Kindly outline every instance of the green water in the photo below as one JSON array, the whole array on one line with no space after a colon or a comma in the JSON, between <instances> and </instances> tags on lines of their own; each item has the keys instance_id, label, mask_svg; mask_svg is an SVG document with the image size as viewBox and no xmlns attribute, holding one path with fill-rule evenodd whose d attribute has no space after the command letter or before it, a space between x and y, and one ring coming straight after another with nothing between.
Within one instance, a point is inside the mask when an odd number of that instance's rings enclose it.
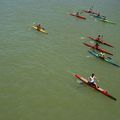
<instances>
[{"instance_id":1,"label":"green water","mask_svg":"<svg viewBox=\"0 0 120 120\"><path fill-rule=\"evenodd\" d=\"M0 0L0 49L0 120L78 120L82 119L87 120L105 120L103 119L112 120L119 120L120 112L120 101L119 103L120 96L119 92L120 84L120 69L114 66L100 60L92 56L87 52L88 48L83 45L83 41L89 43L89 39L85 37L91 35L94 36L100 34L104 35L104 39L116 47L112 48L105 46L101 46L114 54L113 58L116 63L120 64L120 47L119 49L120 42L119 38L120 26L119 22L120 20L120 0L103 0L105 1L97 0L33 0ZM119 100L114 101L86 86L78 84L72 74L73 73L78 73L87 78L93 71L99 80L99 84L102 88L106 89ZM96 10L99 11L105 15L112 21L118 23L115 25L102 23L101 21L98 21L86 14L82 14L87 17L87 20L78 20L68 14L71 12L84 9L88 9L92 4ZM48 32L48 35L35 31L30 27L35 23L41 23ZM84 37L84 39L80 38Z\"/></svg>"}]
</instances>

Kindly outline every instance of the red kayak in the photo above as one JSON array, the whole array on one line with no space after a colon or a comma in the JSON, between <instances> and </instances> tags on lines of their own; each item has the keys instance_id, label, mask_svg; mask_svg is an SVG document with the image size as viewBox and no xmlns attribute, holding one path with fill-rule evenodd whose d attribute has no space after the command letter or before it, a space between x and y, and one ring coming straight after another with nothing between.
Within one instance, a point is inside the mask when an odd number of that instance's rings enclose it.
<instances>
[{"instance_id":1,"label":"red kayak","mask_svg":"<svg viewBox=\"0 0 120 120\"><path fill-rule=\"evenodd\" d=\"M99 87L95 87L94 85L89 84L88 80L84 78L78 74L76 74L73 76L77 78L89 86L93 88L99 92L112 99L116 101L117 99L111 95L105 90Z\"/></svg>"},{"instance_id":2,"label":"red kayak","mask_svg":"<svg viewBox=\"0 0 120 120\"><path fill-rule=\"evenodd\" d=\"M84 19L85 21L86 17L82 16L76 16L76 14L72 13L68 14L70 15L80 19Z\"/></svg>"},{"instance_id":3,"label":"red kayak","mask_svg":"<svg viewBox=\"0 0 120 120\"><path fill-rule=\"evenodd\" d=\"M97 38L94 38L90 36L87 37L89 38L100 43L104 44L108 46L113 47L112 45L102 40L98 40Z\"/></svg>"},{"instance_id":4,"label":"red kayak","mask_svg":"<svg viewBox=\"0 0 120 120\"><path fill-rule=\"evenodd\" d=\"M113 55L113 54L99 47L97 49L96 46L90 44L84 43L83 44L85 45L92 48L104 53L111 55Z\"/></svg>"}]
</instances>

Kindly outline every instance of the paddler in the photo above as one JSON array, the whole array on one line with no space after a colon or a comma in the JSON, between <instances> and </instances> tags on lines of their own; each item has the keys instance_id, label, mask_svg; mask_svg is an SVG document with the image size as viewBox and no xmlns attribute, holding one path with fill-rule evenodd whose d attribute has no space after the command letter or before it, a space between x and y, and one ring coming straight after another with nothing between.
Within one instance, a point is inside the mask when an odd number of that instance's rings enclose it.
<instances>
[{"instance_id":1,"label":"paddler","mask_svg":"<svg viewBox=\"0 0 120 120\"><path fill-rule=\"evenodd\" d=\"M105 56L105 53L101 52L100 51L99 56L104 59L106 58L110 60L113 58Z\"/></svg>"},{"instance_id":2,"label":"paddler","mask_svg":"<svg viewBox=\"0 0 120 120\"><path fill-rule=\"evenodd\" d=\"M37 29L38 30L42 29L41 24L37 24L39 25L36 25Z\"/></svg>"},{"instance_id":3,"label":"paddler","mask_svg":"<svg viewBox=\"0 0 120 120\"><path fill-rule=\"evenodd\" d=\"M38 31L42 30L40 29L46 30L40 25L42 24L37 24L39 25L36 25Z\"/></svg>"},{"instance_id":4,"label":"paddler","mask_svg":"<svg viewBox=\"0 0 120 120\"><path fill-rule=\"evenodd\" d=\"M97 35L99 36L96 38L99 42L101 38L101 35Z\"/></svg>"},{"instance_id":5,"label":"paddler","mask_svg":"<svg viewBox=\"0 0 120 120\"><path fill-rule=\"evenodd\" d=\"M98 41L103 42L102 37L103 39L103 34L102 36L100 35L98 35L96 39Z\"/></svg>"},{"instance_id":6,"label":"paddler","mask_svg":"<svg viewBox=\"0 0 120 120\"><path fill-rule=\"evenodd\" d=\"M98 48L99 50L99 43L97 41L96 43L93 47L92 49L91 47L92 51L94 51L95 52Z\"/></svg>"},{"instance_id":7,"label":"paddler","mask_svg":"<svg viewBox=\"0 0 120 120\"><path fill-rule=\"evenodd\" d=\"M102 19L105 20L108 18L105 16L103 16Z\"/></svg>"},{"instance_id":8,"label":"paddler","mask_svg":"<svg viewBox=\"0 0 120 120\"><path fill-rule=\"evenodd\" d=\"M89 83L91 85L96 87L97 89L98 87L98 86L95 81L96 79L96 77L94 73L92 73L92 74L89 78L88 84Z\"/></svg>"},{"instance_id":9,"label":"paddler","mask_svg":"<svg viewBox=\"0 0 120 120\"><path fill-rule=\"evenodd\" d=\"M76 16L79 16L79 12L76 12Z\"/></svg>"},{"instance_id":10,"label":"paddler","mask_svg":"<svg viewBox=\"0 0 120 120\"><path fill-rule=\"evenodd\" d=\"M99 53L100 57L105 58L106 58L105 55L105 53L101 52Z\"/></svg>"},{"instance_id":11,"label":"paddler","mask_svg":"<svg viewBox=\"0 0 120 120\"><path fill-rule=\"evenodd\" d=\"M93 6L87 11L90 13L94 13L93 10Z\"/></svg>"},{"instance_id":12,"label":"paddler","mask_svg":"<svg viewBox=\"0 0 120 120\"><path fill-rule=\"evenodd\" d=\"M98 12L97 15L97 17L100 17L100 12Z\"/></svg>"},{"instance_id":13,"label":"paddler","mask_svg":"<svg viewBox=\"0 0 120 120\"><path fill-rule=\"evenodd\" d=\"M95 47L97 50L99 48L99 44L100 43L96 42Z\"/></svg>"}]
</instances>

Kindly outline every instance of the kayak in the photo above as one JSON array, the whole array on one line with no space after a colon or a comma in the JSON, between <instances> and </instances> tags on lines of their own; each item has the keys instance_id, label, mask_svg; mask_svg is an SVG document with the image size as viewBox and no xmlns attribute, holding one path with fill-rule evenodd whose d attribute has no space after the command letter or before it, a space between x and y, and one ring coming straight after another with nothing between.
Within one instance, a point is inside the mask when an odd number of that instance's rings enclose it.
<instances>
[{"instance_id":1,"label":"kayak","mask_svg":"<svg viewBox=\"0 0 120 120\"><path fill-rule=\"evenodd\" d=\"M103 22L113 24L117 24L113 22L107 19L106 20L104 16L98 16L94 14L91 14L92 16L98 19Z\"/></svg>"},{"instance_id":2,"label":"kayak","mask_svg":"<svg viewBox=\"0 0 120 120\"><path fill-rule=\"evenodd\" d=\"M42 28L38 30L36 26L32 26L34 29L38 31L43 33L47 34L49 33Z\"/></svg>"},{"instance_id":3,"label":"kayak","mask_svg":"<svg viewBox=\"0 0 120 120\"><path fill-rule=\"evenodd\" d=\"M104 44L108 46L113 47L112 45L102 40L98 40L97 38L94 38L90 36L87 37L89 38L100 43Z\"/></svg>"},{"instance_id":4,"label":"kayak","mask_svg":"<svg viewBox=\"0 0 120 120\"><path fill-rule=\"evenodd\" d=\"M76 16L76 14L72 13L68 14L70 15L80 19L84 19L85 21L86 17L82 16Z\"/></svg>"},{"instance_id":5,"label":"kayak","mask_svg":"<svg viewBox=\"0 0 120 120\"><path fill-rule=\"evenodd\" d=\"M76 74L73 76L77 78L89 86L93 88L104 95L110 98L111 98L111 99L116 101L117 99L111 95L105 90L99 87L95 87L95 86L89 84L88 80L84 78L80 75L78 74Z\"/></svg>"},{"instance_id":6,"label":"kayak","mask_svg":"<svg viewBox=\"0 0 120 120\"><path fill-rule=\"evenodd\" d=\"M93 11L85 10L83 10L83 12L91 14L96 14L97 16L98 13Z\"/></svg>"},{"instance_id":7,"label":"kayak","mask_svg":"<svg viewBox=\"0 0 120 120\"><path fill-rule=\"evenodd\" d=\"M85 43L82 43L85 45L92 48L104 53L111 55L113 55L113 54L99 47L97 48L93 45Z\"/></svg>"},{"instance_id":8,"label":"kayak","mask_svg":"<svg viewBox=\"0 0 120 120\"><path fill-rule=\"evenodd\" d=\"M88 52L96 57L101 59L115 66L120 67L120 65L116 64L110 57L103 57L99 55L99 54L94 51L92 51L88 50Z\"/></svg>"},{"instance_id":9,"label":"kayak","mask_svg":"<svg viewBox=\"0 0 120 120\"><path fill-rule=\"evenodd\" d=\"M104 22L112 24L117 24L113 22L106 19L105 20L103 19L99 19L103 22Z\"/></svg>"},{"instance_id":10,"label":"kayak","mask_svg":"<svg viewBox=\"0 0 120 120\"><path fill-rule=\"evenodd\" d=\"M96 14L91 14L91 16L92 16L99 19L104 19L106 17Z\"/></svg>"},{"instance_id":11,"label":"kayak","mask_svg":"<svg viewBox=\"0 0 120 120\"><path fill-rule=\"evenodd\" d=\"M113 54L99 47L97 48L93 45L85 43L82 43L85 45L92 48L104 53L111 55L113 55Z\"/></svg>"}]
</instances>

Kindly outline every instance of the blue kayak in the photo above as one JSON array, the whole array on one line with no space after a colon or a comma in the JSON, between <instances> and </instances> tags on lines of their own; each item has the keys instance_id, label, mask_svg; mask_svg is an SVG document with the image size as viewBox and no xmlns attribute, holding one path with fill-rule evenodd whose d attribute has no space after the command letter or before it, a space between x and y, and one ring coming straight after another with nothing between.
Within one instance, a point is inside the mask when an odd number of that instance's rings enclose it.
<instances>
[{"instance_id":1,"label":"blue kayak","mask_svg":"<svg viewBox=\"0 0 120 120\"><path fill-rule=\"evenodd\" d=\"M107 19L103 16L98 16L94 14L91 14L92 16L98 19L103 22L113 24L117 24Z\"/></svg>"},{"instance_id":2,"label":"blue kayak","mask_svg":"<svg viewBox=\"0 0 120 120\"><path fill-rule=\"evenodd\" d=\"M120 67L120 65L116 64L110 57L103 57L99 55L101 54L96 53L98 52L88 50L88 52L96 57L97 57L111 64L115 66Z\"/></svg>"}]
</instances>

